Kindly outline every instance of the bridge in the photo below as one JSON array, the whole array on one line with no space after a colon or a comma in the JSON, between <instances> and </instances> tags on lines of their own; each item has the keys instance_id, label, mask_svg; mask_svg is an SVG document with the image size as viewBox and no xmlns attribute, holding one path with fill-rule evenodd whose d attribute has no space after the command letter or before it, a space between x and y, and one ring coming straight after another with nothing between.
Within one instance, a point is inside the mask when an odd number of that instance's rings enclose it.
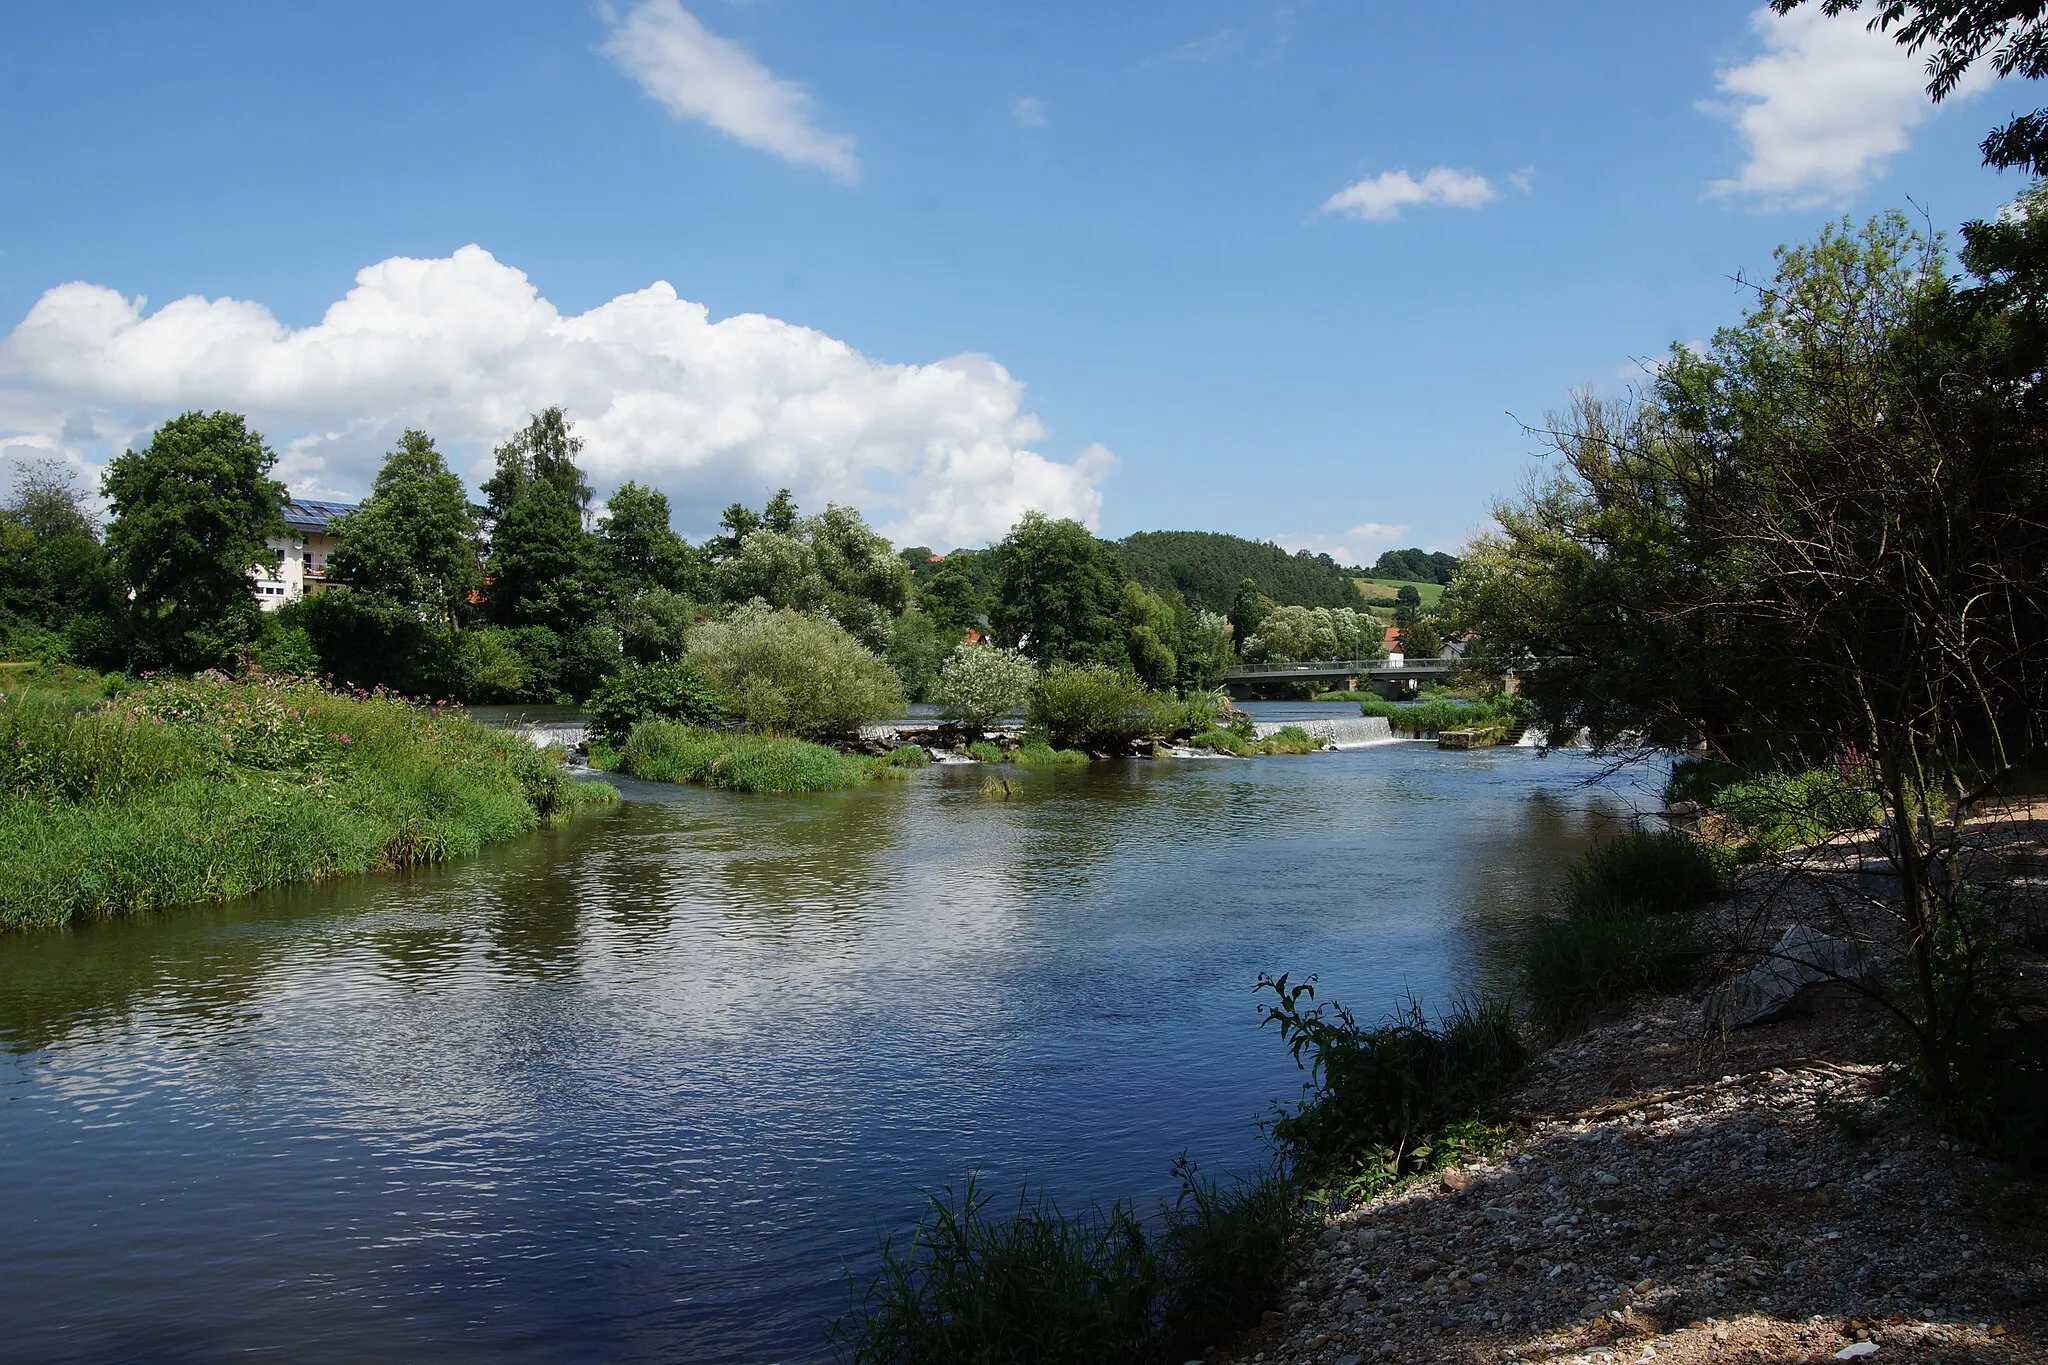
<instances>
[{"instance_id":1,"label":"bridge","mask_svg":"<svg viewBox=\"0 0 2048 1365\"><path fill-rule=\"evenodd\" d=\"M1279 682L1338 682L1344 684L1340 690L1355 690L1360 678L1382 681L1418 680L1443 676L1455 667L1457 661L1438 658L1406 660L1396 664L1384 657L1370 660L1327 660L1239 665L1226 670L1224 684Z\"/></svg>"}]
</instances>

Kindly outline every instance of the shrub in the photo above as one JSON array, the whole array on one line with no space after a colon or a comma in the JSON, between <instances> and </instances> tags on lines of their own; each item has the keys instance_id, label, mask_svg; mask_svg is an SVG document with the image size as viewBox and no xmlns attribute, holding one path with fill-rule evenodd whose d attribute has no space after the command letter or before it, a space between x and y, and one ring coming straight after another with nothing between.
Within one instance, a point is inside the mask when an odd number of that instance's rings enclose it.
<instances>
[{"instance_id":1,"label":"shrub","mask_svg":"<svg viewBox=\"0 0 2048 1365\"><path fill-rule=\"evenodd\" d=\"M1190 746L1228 753L1241 757L1248 757L1259 752L1258 741L1238 735L1230 730L1217 729L1212 727L1194 734L1189 741Z\"/></svg>"},{"instance_id":2,"label":"shrub","mask_svg":"<svg viewBox=\"0 0 2048 1365\"><path fill-rule=\"evenodd\" d=\"M1038 674L1035 664L1018 650L964 642L957 646L941 667L932 697L949 715L978 731L1025 705Z\"/></svg>"},{"instance_id":3,"label":"shrub","mask_svg":"<svg viewBox=\"0 0 2048 1365\"><path fill-rule=\"evenodd\" d=\"M1228 697L1220 692L1197 692L1183 699L1164 696L1155 699L1146 729L1148 733L1165 736L1190 735L1214 728L1218 720L1229 713Z\"/></svg>"},{"instance_id":4,"label":"shrub","mask_svg":"<svg viewBox=\"0 0 2048 1365\"><path fill-rule=\"evenodd\" d=\"M1374 696L1359 703L1364 716L1386 718L1393 730L1417 734L1437 733L1449 729L1488 727L1500 732L1528 720L1529 704L1516 694L1472 700L1441 698L1401 705Z\"/></svg>"},{"instance_id":5,"label":"shrub","mask_svg":"<svg viewBox=\"0 0 2048 1365\"><path fill-rule=\"evenodd\" d=\"M921 746L914 744L898 744L885 761L893 767L919 769L929 766L931 762L930 754Z\"/></svg>"},{"instance_id":6,"label":"shrub","mask_svg":"<svg viewBox=\"0 0 2048 1365\"><path fill-rule=\"evenodd\" d=\"M875 769L850 756L810 742L788 738L724 733L655 719L637 725L621 750L618 758L625 772L652 781L695 784L724 789L751 792L801 792L853 788L867 781Z\"/></svg>"},{"instance_id":7,"label":"shrub","mask_svg":"<svg viewBox=\"0 0 2048 1365\"><path fill-rule=\"evenodd\" d=\"M1272 992L1275 1002L1261 1007L1262 1024L1275 1024L1297 1063L1310 1074L1303 1102L1270 1122L1271 1132L1305 1185L1364 1198L1410 1174L1439 1167L1498 1138L1486 1122L1501 1086L1524 1066L1529 1058L1506 1003L1496 1000L1461 1001L1432 1028L1416 1003L1374 1028L1363 1028L1341 1004L1313 1004L1313 984L1260 976L1259 990Z\"/></svg>"},{"instance_id":8,"label":"shrub","mask_svg":"<svg viewBox=\"0 0 2048 1365\"><path fill-rule=\"evenodd\" d=\"M986 763L996 763L1004 761L1004 753L998 745L985 740L977 740L967 745L967 752L975 760Z\"/></svg>"},{"instance_id":9,"label":"shrub","mask_svg":"<svg viewBox=\"0 0 2048 1365\"><path fill-rule=\"evenodd\" d=\"M464 631L455 646L448 668L447 687L452 694L467 701L486 703L513 700L520 696L527 682L527 665L512 641L510 632L495 626Z\"/></svg>"},{"instance_id":10,"label":"shrub","mask_svg":"<svg viewBox=\"0 0 2048 1365\"><path fill-rule=\"evenodd\" d=\"M1666 992L1689 986L1702 964L1703 948L1687 916L1656 913L1631 895L1614 896L1604 891L1572 897L1563 915L1540 924L1524 950L1523 989L1537 1023L1558 1032L1579 1024L1593 1013L1643 992Z\"/></svg>"},{"instance_id":11,"label":"shrub","mask_svg":"<svg viewBox=\"0 0 2048 1365\"><path fill-rule=\"evenodd\" d=\"M1298 726L1283 726L1279 731L1258 742L1259 753L1295 755L1321 751L1328 744L1325 740L1311 735Z\"/></svg>"},{"instance_id":12,"label":"shrub","mask_svg":"<svg viewBox=\"0 0 2048 1365\"><path fill-rule=\"evenodd\" d=\"M1017 750L1011 760L1023 767L1049 767L1087 764L1090 760L1086 753L1074 750L1057 750L1041 739L1034 743L1028 741Z\"/></svg>"},{"instance_id":13,"label":"shrub","mask_svg":"<svg viewBox=\"0 0 2048 1365\"><path fill-rule=\"evenodd\" d=\"M1308 1218L1296 1187L1281 1170L1225 1187L1200 1175L1184 1157L1174 1165L1182 1190L1151 1238L1131 1209L1120 1204L1072 1218L1047 1199L1021 1196L1013 1214L997 1218L972 1180L961 1197L932 1196L905 1249L885 1241L880 1272L864 1287L855 1285L851 1309L829 1331L842 1356L858 1365L954 1365L958 1362L1029 1362L1033 1365L1144 1365L1185 1360L1259 1320L1296 1264Z\"/></svg>"},{"instance_id":14,"label":"shrub","mask_svg":"<svg viewBox=\"0 0 2048 1365\"><path fill-rule=\"evenodd\" d=\"M1632 832L1599 846L1580 859L1568 872L1568 898L1575 901L1633 902L1655 913L1672 913L1693 911L1721 895L1722 860L1710 846L1684 835Z\"/></svg>"},{"instance_id":15,"label":"shrub","mask_svg":"<svg viewBox=\"0 0 2048 1365\"><path fill-rule=\"evenodd\" d=\"M1833 769L1816 769L1794 774L1768 773L1722 787L1714 797L1713 808L1725 816L1747 854L1753 855L1778 852L1823 841L1844 832L1875 827L1881 818L1881 805L1875 793L1848 785Z\"/></svg>"},{"instance_id":16,"label":"shrub","mask_svg":"<svg viewBox=\"0 0 2048 1365\"><path fill-rule=\"evenodd\" d=\"M612 744L622 743L640 721L658 718L700 727L724 719L725 710L721 697L685 662L660 662L631 666L600 684L587 703L597 734Z\"/></svg>"},{"instance_id":17,"label":"shrub","mask_svg":"<svg viewBox=\"0 0 2048 1365\"><path fill-rule=\"evenodd\" d=\"M1102 664L1076 665L1061 664L1043 671L1032 687L1026 717L1031 728L1045 731L1054 746L1114 750L1146 734L1157 701L1134 677Z\"/></svg>"},{"instance_id":18,"label":"shrub","mask_svg":"<svg viewBox=\"0 0 2048 1365\"><path fill-rule=\"evenodd\" d=\"M906 703L897 674L851 635L830 621L756 603L738 609L728 621L701 624L689 636L688 661L725 699L734 713L757 729L776 734L818 737L846 734L869 722L900 713Z\"/></svg>"}]
</instances>

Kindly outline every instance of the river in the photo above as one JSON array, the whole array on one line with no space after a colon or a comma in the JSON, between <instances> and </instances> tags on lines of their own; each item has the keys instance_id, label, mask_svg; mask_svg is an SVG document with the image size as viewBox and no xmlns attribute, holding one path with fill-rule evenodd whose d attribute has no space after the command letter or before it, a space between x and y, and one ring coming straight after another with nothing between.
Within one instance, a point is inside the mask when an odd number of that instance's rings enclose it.
<instances>
[{"instance_id":1,"label":"river","mask_svg":"<svg viewBox=\"0 0 2048 1365\"><path fill-rule=\"evenodd\" d=\"M1324 991L1375 1017L1411 991L1428 1004L1501 979L1510 946L1578 850L1651 796L1573 753L1506 749L1458 753L1402 742L1296 758L1131 762L1023 774L1013 801L984 799L980 767L929 768L903 783L829 796L757 797L622 782L623 803L442 869L304 887L122 923L0 940L0 1268L9 1361L806 1361L827 1358L821 1323L846 1304L845 1269L870 1266L876 1236L915 1217L921 1195L974 1171L1007 1202L1025 1181L1072 1204L1123 1197L1156 1208L1181 1150L1220 1174L1261 1161L1256 1120L1301 1083L1276 1035L1258 1029L1251 986L1260 970L1320 973Z\"/></svg>"}]
</instances>

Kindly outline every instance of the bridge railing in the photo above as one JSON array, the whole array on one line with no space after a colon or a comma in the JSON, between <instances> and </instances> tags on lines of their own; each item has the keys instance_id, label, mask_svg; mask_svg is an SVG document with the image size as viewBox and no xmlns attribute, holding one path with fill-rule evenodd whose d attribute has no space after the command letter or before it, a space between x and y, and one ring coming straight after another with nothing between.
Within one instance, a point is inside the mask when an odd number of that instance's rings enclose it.
<instances>
[{"instance_id":1,"label":"bridge railing","mask_svg":"<svg viewBox=\"0 0 2048 1365\"><path fill-rule=\"evenodd\" d=\"M1227 674L1250 675L1298 672L1329 673L1346 672L1440 671L1450 666L1451 661L1438 658L1404 660L1401 664L1393 664L1385 657L1368 660L1327 660L1274 663L1239 664L1227 670Z\"/></svg>"}]
</instances>

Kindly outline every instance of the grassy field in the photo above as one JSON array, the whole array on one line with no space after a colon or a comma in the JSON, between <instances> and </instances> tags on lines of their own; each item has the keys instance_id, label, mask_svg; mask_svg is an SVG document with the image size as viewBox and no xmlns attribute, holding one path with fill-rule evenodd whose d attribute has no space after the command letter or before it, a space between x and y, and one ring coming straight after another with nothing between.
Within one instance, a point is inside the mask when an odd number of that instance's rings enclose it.
<instances>
[{"instance_id":1,"label":"grassy field","mask_svg":"<svg viewBox=\"0 0 2048 1365\"><path fill-rule=\"evenodd\" d=\"M1432 583L1410 583L1403 580L1359 578L1353 580L1368 604L1376 606L1383 605L1390 607L1395 604L1399 588L1410 585L1416 589L1424 610L1435 610L1444 592L1444 585Z\"/></svg>"},{"instance_id":2,"label":"grassy field","mask_svg":"<svg viewBox=\"0 0 2048 1365\"><path fill-rule=\"evenodd\" d=\"M393 696L339 693L301 681L112 681L69 670L8 675L0 704L0 929L44 927L244 894L273 885L426 864L465 855L589 804L617 799L609 785L569 779L559 758L454 712L413 705Z\"/></svg>"}]
</instances>

